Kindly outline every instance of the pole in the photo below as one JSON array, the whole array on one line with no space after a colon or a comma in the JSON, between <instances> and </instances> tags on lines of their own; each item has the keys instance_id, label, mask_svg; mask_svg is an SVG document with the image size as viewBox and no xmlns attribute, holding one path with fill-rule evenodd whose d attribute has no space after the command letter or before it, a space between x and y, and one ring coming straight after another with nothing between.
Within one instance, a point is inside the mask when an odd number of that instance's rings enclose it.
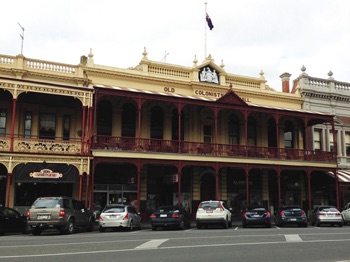
<instances>
[{"instance_id":1,"label":"pole","mask_svg":"<svg viewBox=\"0 0 350 262\"><path fill-rule=\"evenodd\" d=\"M205 36L204 43L205 41L204 50L204 61L207 57L207 22L205 21ZM205 1L205 18L207 14L207 4Z\"/></svg>"},{"instance_id":2,"label":"pole","mask_svg":"<svg viewBox=\"0 0 350 262\"><path fill-rule=\"evenodd\" d=\"M22 40L21 41L21 55L23 55L23 49L24 35L24 29L19 22L18 23L22 30L22 34L19 34Z\"/></svg>"}]
</instances>

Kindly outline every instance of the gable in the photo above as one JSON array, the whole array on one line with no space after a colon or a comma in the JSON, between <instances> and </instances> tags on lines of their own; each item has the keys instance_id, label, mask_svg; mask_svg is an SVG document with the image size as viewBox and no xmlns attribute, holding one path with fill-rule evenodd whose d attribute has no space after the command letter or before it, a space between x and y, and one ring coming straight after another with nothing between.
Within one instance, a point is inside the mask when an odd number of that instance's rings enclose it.
<instances>
[{"instance_id":1,"label":"gable","mask_svg":"<svg viewBox=\"0 0 350 262\"><path fill-rule=\"evenodd\" d=\"M228 104L231 104L244 106L248 106L246 102L241 98L231 89L227 92L227 93L218 99L217 102Z\"/></svg>"}]
</instances>

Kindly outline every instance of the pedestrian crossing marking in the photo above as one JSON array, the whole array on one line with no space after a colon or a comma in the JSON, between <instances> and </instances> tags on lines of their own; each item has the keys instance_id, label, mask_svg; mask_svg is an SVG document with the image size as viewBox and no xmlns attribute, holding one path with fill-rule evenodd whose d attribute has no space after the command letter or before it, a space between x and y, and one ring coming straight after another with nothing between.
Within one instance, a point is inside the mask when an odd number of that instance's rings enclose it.
<instances>
[{"instance_id":1,"label":"pedestrian crossing marking","mask_svg":"<svg viewBox=\"0 0 350 262\"><path fill-rule=\"evenodd\" d=\"M154 239L156 240L151 240L144 243L136 247L136 249L151 249L156 248L162 244L163 243L169 240L170 239Z\"/></svg>"},{"instance_id":2,"label":"pedestrian crossing marking","mask_svg":"<svg viewBox=\"0 0 350 262\"><path fill-rule=\"evenodd\" d=\"M286 242L301 242L303 241L298 234L288 234L290 235L285 235Z\"/></svg>"}]
</instances>

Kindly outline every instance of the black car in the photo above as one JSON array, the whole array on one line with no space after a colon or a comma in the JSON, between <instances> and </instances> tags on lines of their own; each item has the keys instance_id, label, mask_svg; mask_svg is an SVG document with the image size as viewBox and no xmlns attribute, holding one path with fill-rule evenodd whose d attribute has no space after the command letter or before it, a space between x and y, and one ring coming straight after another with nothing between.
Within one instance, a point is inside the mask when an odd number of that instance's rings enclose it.
<instances>
[{"instance_id":1,"label":"black car","mask_svg":"<svg viewBox=\"0 0 350 262\"><path fill-rule=\"evenodd\" d=\"M264 207L247 207L242 214L242 227L246 228L247 226L254 225L262 225L269 228L271 227L271 215L269 211Z\"/></svg>"},{"instance_id":2,"label":"black car","mask_svg":"<svg viewBox=\"0 0 350 262\"><path fill-rule=\"evenodd\" d=\"M27 219L26 216L11 208L5 207L0 207L0 235L2 235L5 233L12 233L19 232L24 234L28 233L27 223Z\"/></svg>"},{"instance_id":3,"label":"black car","mask_svg":"<svg viewBox=\"0 0 350 262\"><path fill-rule=\"evenodd\" d=\"M190 223L190 214L183 209L183 208L175 206L161 206L154 212L150 215L150 223L153 231L160 227L164 228L168 228L172 227L173 228L184 229L185 227L190 228L191 224Z\"/></svg>"},{"instance_id":4,"label":"black car","mask_svg":"<svg viewBox=\"0 0 350 262\"><path fill-rule=\"evenodd\" d=\"M283 206L278 209L275 215L275 221L276 225L280 227L284 225L290 225L292 224L300 226L298 227L304 226L302 227L307 227L307 217L305 212L302 208L301 206L295 205L285 205L287 206Z\"/></svg>"}]
</instances>

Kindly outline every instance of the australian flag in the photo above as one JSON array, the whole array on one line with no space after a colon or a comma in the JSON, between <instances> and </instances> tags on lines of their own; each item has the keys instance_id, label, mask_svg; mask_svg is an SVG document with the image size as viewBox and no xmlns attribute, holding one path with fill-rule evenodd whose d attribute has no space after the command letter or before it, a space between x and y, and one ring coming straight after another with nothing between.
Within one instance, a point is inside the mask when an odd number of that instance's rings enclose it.
<instances>
[{"instance_id":1,"label":"australian flag","mask_svg":"<svg viewBox=\"0 0 350 262\"><path fill-rule=\"evenodd\" d=\"M207 13L206 15L206 19L208 26L210 29L211 31L213 28L214 27L212 22L211 19Z\"/></svg>"}]
</instances>

